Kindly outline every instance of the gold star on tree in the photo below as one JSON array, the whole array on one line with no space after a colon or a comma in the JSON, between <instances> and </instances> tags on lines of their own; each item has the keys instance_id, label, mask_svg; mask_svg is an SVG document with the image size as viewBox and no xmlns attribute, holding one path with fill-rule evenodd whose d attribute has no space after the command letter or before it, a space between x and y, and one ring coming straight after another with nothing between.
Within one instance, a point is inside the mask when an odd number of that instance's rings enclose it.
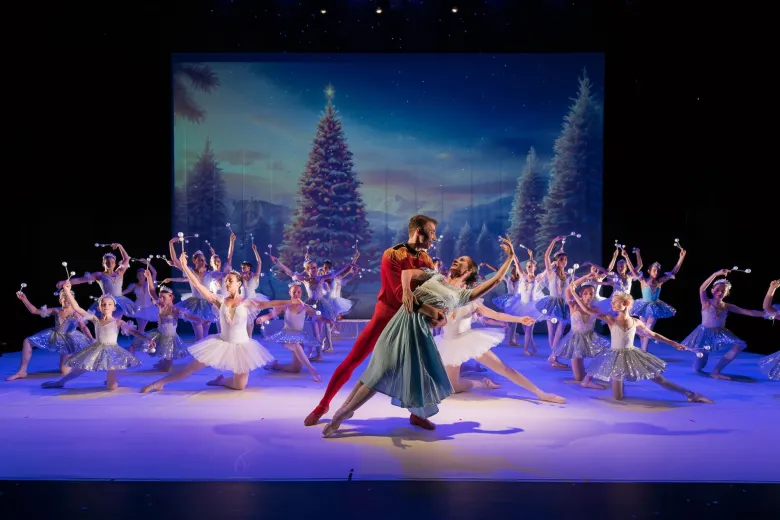
<instances>
[{"instance_id":1,"label":"gold star on tree","mask_svg":"<svg viewBox=\"0 0 780 520\"><path fill-rule=\"evenodd\" d=\"M332 100L335 95L335 91L334 87L330 84L324 90L325 95L328 100Z\"/></svg>"}]
</instances>

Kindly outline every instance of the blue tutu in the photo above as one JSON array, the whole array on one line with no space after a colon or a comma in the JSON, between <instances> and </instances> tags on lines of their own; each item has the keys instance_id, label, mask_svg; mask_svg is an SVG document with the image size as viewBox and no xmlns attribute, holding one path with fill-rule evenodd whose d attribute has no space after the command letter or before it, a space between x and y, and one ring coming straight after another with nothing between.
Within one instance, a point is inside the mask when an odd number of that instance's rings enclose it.
<instances>
[{"instance_id":1,"label":"blue tutu","mask_svg":"<svg viewBox=\"0 0 780 520\"><path fill-rule=\"evenodd\" d=\"M768 376L771 380L780 380L780 350L771 355L764 357L759 360L759 366L762 372Z\"/></svg>"},{"instance_id":2,"label":"blue tutu","mask_svg":"<svg viewBox=\"0 0 780 520\"><path fill-rule=\"evenodd\" d=\"M545 321L555 319L560 322L568 322L570 319L570 309L564 298L558 297L546 296L535 303L535 308L539 314L538 321Z\"/></svg>"},{"instance_id":3,"label":"blue tutu","mask_svg":"<svg viewBox=\"0 0 780 520\"><path fill-rule=\"evenodd\" d=\"M77 352L90 345L91 342L87 336L80 331L74 330L67 332L61 332L51 328L39 332L27 338L30 344L34 347L64 355L69 355Z\"/></svg>"},{"instance_id":4,"label":"blue tutu","mask_svg":"<svg viewBox=\"0 0 780 520\"><path fill-rule=\"evenodd\" d=\"M635 302L631 310L631 315L641 318L649 318L660 319L673 317L676 313L676 309L660 300L652 300L640 299Z\"/></svg>"},{"instance_id":5,"label":"blue tutu","mask_svg":"<svg viewBox=\"0 0 780 520\"><path fill-rule=\"evenodd\" d=\"M564 336L553 351L554 356L566 359L594 358L604 350L610 347L610 340L594 331L582 332L575 332L571 331Z\"/></svg>"},{"instance_id":6,"label":"blue tutu","mask_svg":"<svg viewBox=\"0 0 780 520\"><path fill-rule=\"evenodd\" d=\"M299 331L287 329L283 329L264 339L268 342L275 342L285 344L285 343L296 344L300 344L304 346L312 346L320 344L314 337L303 331Z\"/></svg>"},{"instance_id":7,"label":"blue tutu","mask_svg":"<svg viewBox=\"0 0 780 520\"><path fill-rule=\"evenodd\" d=\"M595 378L606 382L617 381L628 381L633 382L654 379L666 371L666 363L659 358L636 347L631 346L624 348L610 348L603 351L591 362L587 369L587 374Z\"/></svg>"},{"instance_id":8,"label":"blue tutu","mask_svg":"<svg viewBox=\"0 0 780 520\"><path fill-rule=\"evenodd\" d=\"M727 351L731 349L735 345L739 345L740 350L744 350L747 346L746 342L735 336L732 332L725 328L706 327L700 324L696 329L683 340L680 344L693 349L700 349L709 345L711 353Z\"/></svg>"},{"instance_id":9,"label":"blue tutu","mask_svg":"<svg viewBox=\"0 0 780 520\"><path fill-rule=\"evenodd\" d=\"M514 316L527 316L538 320L540 316L540 311L538 311L536 306L538 302L536 301L522 302L522 295L512 295L508 294L493 300L494 305L500 309L505 313Z\"/></svg>"},{"instance_id":10,"label":"blue tutu","mask_svg":"<svg viewBox=\"0 0 780 520\"><path fill-rule=\"evenodd\" d=\"M174 305L181 310L191 314L201 319L214 323L219 320L219 311L217 307L206 300L202 298L192 297L178 303Z\"/></svg>"}]
</instances>

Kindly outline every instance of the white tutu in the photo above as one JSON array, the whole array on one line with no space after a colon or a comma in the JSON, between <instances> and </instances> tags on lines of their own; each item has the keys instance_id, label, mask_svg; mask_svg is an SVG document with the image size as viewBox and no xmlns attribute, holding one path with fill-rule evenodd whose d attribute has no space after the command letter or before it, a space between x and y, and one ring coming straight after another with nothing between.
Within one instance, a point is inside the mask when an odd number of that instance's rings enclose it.
<instances>
[{"instance_id":1,"label":"white tutu","mask_svg":"<svg viewBox=\"0 0 780 520\"><path fill-rule=\"evenodd\" d=\"M248 373L267 364L275 359L265 347L255 340L251 339L238 343L230 343L222 340L219 334L208 336L194 344L188 349L190 354L201 363L219 370L228 371L238 374Z\"/></svg>"},{"instance_id":2,"label":"white tutu","mask_svg":"<svg viewBox=\"0 0 780 520\"><path fill-rule=\"evenodd\" d=\"M473 329L454 338L445 339L443 335L436 335L434 339L444 366L459 366L463 363L472 359L476 359L496 346L504 340L505 333L502 329L490 328L483 329Z\"/></svg>"}]
</instances>

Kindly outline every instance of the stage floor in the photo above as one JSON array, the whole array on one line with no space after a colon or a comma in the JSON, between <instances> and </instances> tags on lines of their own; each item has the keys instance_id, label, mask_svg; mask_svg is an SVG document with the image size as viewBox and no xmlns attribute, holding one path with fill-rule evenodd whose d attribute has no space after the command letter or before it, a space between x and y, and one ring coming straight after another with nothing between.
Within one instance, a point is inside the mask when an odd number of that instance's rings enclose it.
<instances>
[{"instance_id":1,"label":"stage floor","mask_svg":"<svg viewBox=\"0 0 780 520\"><path fill-rule=\"evenodd\" d=\"M668 361L668 379L715 399L716 405L692 404L650 382L627 383L625 401L613 402L610 391L585 390L573 382L571 372L548 367L546 336L535 337L541 353L534 357L523 356L521 347L499 346L494 352L545 390L567 398L566 405L543 403L494 374L469 374L469 378L489 375L503 387L452 396L441 405L434 432L410 427L407 411L392 406L387 397L378 395L342 426L342 436L323 440L320 432L362 371L362 366L333 402L332 410L318 427L303 427L302 420L319 400L326 384L313 382L307 373L296 375L255 371L250 377L250 388L241 392L204 385L218 373L210 368L159 393L139 394L140 387L161 376L149 370L154 360L139 353L143 365L120 376L120 390L104 391L105 374L88 374L70 383L70 388L45 390L39 384L56 378L57 355L35 350L28 379L5 383L4 379L18 367L19 353L0 357L0 479L281 480L395 480L412 479L465 480L683 482L780 482L778 430L780 423L780 386L759 374L756 355L742 354L726 372L743 376L734 381L717 381L691 373L691 357L663 345L651 345L651 350ZM345 340L317 366L326 382L352 344ZM271 351L283 363L291 356L283 347L270 344Z\"/></svg>"}]
</instances>

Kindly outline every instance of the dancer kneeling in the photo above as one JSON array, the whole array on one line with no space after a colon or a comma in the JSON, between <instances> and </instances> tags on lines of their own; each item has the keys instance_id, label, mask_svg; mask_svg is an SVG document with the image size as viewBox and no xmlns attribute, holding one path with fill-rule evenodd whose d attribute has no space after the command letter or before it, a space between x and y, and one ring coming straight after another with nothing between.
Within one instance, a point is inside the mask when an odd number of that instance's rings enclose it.
<instances>
[{"instance_id":1,"label":"dancer kneeling","mask_svg":"<svg viewBox=\"0 0 780 520\"><path fill-rule=\"evenodd\" d=\"M614 398L621 401L624 396L624 381L650 380L669 390L682 394L691 402L712 404L713 401L695 392L688 390L665 379L661 374L666 371L666 363L655 356L633 345L635 335L638 329L652 339L669 344L679 350L691 350L651 330L644 324L628 315L634 300L628 293L614 292L611 299L613 310L617 312L617 316L599 315L598 317L608 324L611 334L611 347L597 356L589 366L587 379L594 378L607 382L611 382ZM589 315L595 313L584 305L577 293L575 285L570 291L572 296Z\"/></svg>"},{"instance_id":2,"label":"dancer kneeling","mask_svg":"<svg viewBox=\"0 0 780 520\"><path fill-rule=\"evenodd\" d=\"M188 266L186 253L182 253L180 259L181 268L194 288L210 303L219 307L220 333L206 337L191 346L188 351L195 359L185 367L142 388L141 392L145 393L154 390L162 390L165 384L180 381L207 366L224 371L233 371L233 377L225 378L221 375L206 384L213 386L222 386L241 391L247 387L249 372L274 360L273 356L258 342L249 337L247 331L247 316L250 311L296 304L301 304L301 300L286 300L266 301L242 298L237 294L242 284L241 275L233 270L225 278L226 296L217 296L204 286Z\"/></svg>"},{"instance_id":3,"label":"dancer kneeling","mask_svg":"<svg viewBox=\"0 0 780 520\"><path fill-rule=\"evenodd\" d=\"M434 337L440 355L450 381L456 394L476 388L494 389L500 387L488 378L477 381L460 378L460 365L471 360L475 360L520 386L535 394L540 400L564 404L565 399L556 395L545 393L524 376L504 363L491 349L503 341L504 333L496 329L472 329L472 319L477 314L499 322L519 323L525 326L532 326L535 322L534 318L527 316L520 317L496 312L484 306L482 299L475 299L465 306L459 308L449 316L442 334ZM450 283L459 288L472 286L476 281L477 273L469 270L466 264L465 274ZM462 257L455 262L466 262L467 257Z\"/></svg>"},{"instance_id":4,"label":"dancer kneeling","mask_svg":"<svg viewBox=\"0 0 780 520\"><path fill-rule=\"evenodd\" d=\"M428 269L409 269L402 272L403 307L398 310L380 335L368 366L350 397L335 414L332 420L323 431L323 436L328 437L337 431L343 421L349 418L377 392L390 396L394 405L409 409L415 416L425 419L438 413L437 405L454 391L434 342L427 317L418 311L422 305L453 311L486 294L502 280L514 258L514 251L509 240L501 237L501 246L506 254L506 260L495 276L472 289L457 288L453 282L478 270L477 264L469 257L458 258L452 264L449 281L442 275ZM425 282L412 292L411 283L415 280Z\"/></svg>"}]
</instances>

